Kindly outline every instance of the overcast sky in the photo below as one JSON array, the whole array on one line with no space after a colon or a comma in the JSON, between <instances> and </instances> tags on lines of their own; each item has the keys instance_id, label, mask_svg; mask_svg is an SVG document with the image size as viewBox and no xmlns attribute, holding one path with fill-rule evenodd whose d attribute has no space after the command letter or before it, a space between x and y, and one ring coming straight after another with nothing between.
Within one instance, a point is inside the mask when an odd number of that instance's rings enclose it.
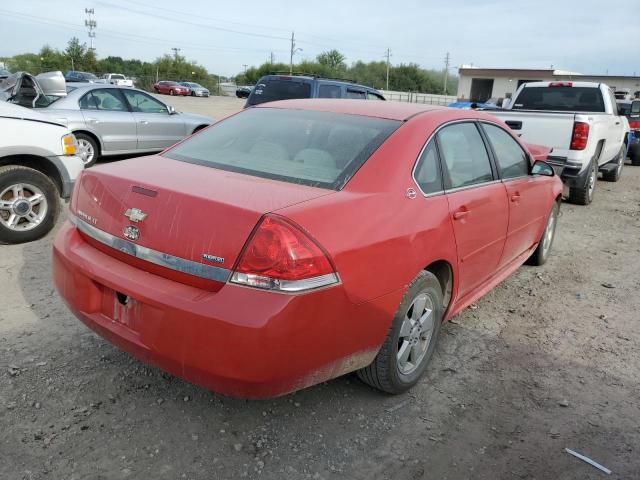
<instances>
[{"instance_id":1,"label":"overcast sky","mask_svg":"<svg viewBox=\"0 0 640 480\"><path fill-rule=\"evenodd\" d=\"M291 30L295 31L298 47L304 49L294 57L312 59L321 51L337 47L347 58L347 62L381 60L387 48L391 49L393 64L415 62L426 68L443 68L445 53L450 51L452 67L470 63L483 67L555 68L591 74L640 74L640 57L636 56L639 37L638 23L631 20L639 0L609 1L594 0L568 1L468 0L384 2L352 0L291 1L287 0L217 2L201 0L66 0L59 2L48 0L3 0L0 4L0 56L37 51L43 44L62 49L73 35L87 42L84 7L94 8L97 25L95 44L99 58L111 55L152 60L178 46L182 55L201 64L214 73L233 75L242 71L244 65L261 64L273 52L276 61L288 63Z\"/></svg>"}]
</instances>

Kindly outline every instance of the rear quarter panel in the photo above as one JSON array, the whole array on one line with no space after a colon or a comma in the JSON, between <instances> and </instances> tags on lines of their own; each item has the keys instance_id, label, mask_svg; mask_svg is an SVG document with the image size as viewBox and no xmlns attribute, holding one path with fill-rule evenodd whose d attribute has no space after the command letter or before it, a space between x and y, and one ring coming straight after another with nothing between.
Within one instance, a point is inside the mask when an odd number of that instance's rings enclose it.
<instances>
[{"instance_id":1,"label":"rear quarter panel","mask_svg":"<svg viewBox=\"0 0 640 480\"><path fill-rule=\"evenodd\" d=\"M395 291L403 290L421 270L434 261L445 260L451 265L454 277L454 292L457 275L456 249L446 195L422 196L412 177L412 169L427 139L435 128L449 117L439 112L412 119L403 125L375 152L341 192L282 209L278 212L290 218L307 230L330 254L351 301L361 303ZM413 200L407 197L408 188L416 190L418 194Z\"/></svg>"}]
</instances>

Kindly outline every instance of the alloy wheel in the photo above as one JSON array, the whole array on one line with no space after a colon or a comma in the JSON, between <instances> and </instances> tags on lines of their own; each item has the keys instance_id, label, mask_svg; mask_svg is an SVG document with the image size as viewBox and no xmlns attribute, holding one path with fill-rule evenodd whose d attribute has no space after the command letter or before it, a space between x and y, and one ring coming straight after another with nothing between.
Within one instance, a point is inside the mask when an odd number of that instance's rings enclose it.
<instances>
[{"instance_id":1,"label":"alloy wheel","mask_svg":"<svg viewBox=\"0 0 640 480\"><path fill-rule=\"evenodd\" d=\"M0 193L0 223L7 228L14 231L25 231L30 230L38 226L46 217L48 210L48 204L45 195L41 189L33 185L25 183L19 183L10 186Z\"/></svg>"},{"instance_id":2,"label":"alloy wheel","mask_svg":"<svg viewBox=\"0 0 640 480\"><path fill-rule=\"evenodd\" d=\"M557 219L557 208L554 206L548 220L543 237L542 244L542 252L544 258L547 255L549 250L554 236Z\"/></svg>"},{"instance_id":3,"label":"alloy wheel","mask_svg":"<svg viewBox=\"0 0 640 480\"><path fill-rule=\"evenodd\" d=\"M78 154L81 159L85 165L90 164L93 160L95 155L95 151L93 145L87 140L83 138L78 139Z\"/></svg>"},{"instance_id":4,"label":"alloy wheel","mask_svg":"<svg viewBox=\"0 0 640 480\"><path fill-rule=\"evenodd\" d=\"M419 293L414 299L406 313L401 327L398 341L397 362L399 372L404 375L410 374L419 367L427 352L433 335L435 324L434 303L430 295L423 293Z\"/></svg>"}]
</instances>

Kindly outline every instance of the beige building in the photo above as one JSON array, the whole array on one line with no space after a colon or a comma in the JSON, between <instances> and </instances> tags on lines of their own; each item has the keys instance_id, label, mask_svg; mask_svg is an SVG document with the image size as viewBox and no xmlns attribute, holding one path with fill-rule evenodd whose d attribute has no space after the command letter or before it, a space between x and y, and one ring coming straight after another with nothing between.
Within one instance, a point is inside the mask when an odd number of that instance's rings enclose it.
<instances>
[{"instance_id":1,"label":"beige building","mask_svg":"<svg viewBox=\"0 0 640 480\"><path fill-rule=\"evenodd\" d=\"M636 91L640 96L640 76L619 76L597 75L586 75L574 72L550 69L546 70L526 69L479 68L470 66L462 66L459 70L458 99L464 101L474 101L483 102L490 98L510 98L522 83L534 81L566 81L570 80L605 83L615 90L628 90L633 96Z\"/></svg>"}]
</instances>

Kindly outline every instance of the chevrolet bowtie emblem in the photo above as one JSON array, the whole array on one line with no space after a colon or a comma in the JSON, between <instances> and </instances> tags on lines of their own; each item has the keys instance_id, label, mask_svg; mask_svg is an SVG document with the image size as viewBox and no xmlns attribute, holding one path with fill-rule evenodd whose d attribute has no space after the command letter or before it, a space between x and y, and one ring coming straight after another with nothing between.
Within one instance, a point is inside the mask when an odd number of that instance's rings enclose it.
<instances>
[{"instance_id":1,"label":"chevrolet bowtie emblem","mask_svg":"<svg viewBox=\"0 0 640 480\"><path fill-rule=\"evenodd\" d=\"M143 213L140 209L134 208L128 208L124 214L131 222L141 222L146 218L147 214Z\"/></svg>"}]
</instances>

